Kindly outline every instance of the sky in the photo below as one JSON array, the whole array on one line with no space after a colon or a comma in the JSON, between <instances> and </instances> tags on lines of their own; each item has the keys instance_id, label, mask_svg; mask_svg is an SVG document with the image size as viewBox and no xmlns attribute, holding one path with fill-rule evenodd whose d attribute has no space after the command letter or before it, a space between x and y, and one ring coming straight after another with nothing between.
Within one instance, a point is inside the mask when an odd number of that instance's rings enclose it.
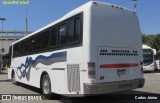
<instances>
[{"instance_id":1,"label":"sky","mask_svg":"<svg viewBox=\"0 0 160 103\"><path fill-rule=\"evenodd\" d=\"M6 21L4 21L3 26L4 30L20 30L25 31L25 26L26 10L27 8L28 24L28 30L31 31L35 31L52 22L60 18L72 10L90 1L91 0L17 0L20 1L29 1L29 4L23 5L25 4L16 4L18 5L12 4L2 4L6 1L17 1L15 0L0 0L0 18L6 18ZM159 7L160 3L160 0L138 0L137 5L137 13L141 29L142 33L145 34L159 34L160 32L160 11ZM104 2L119 5L129 9L133 10L132 4L132 0L99 0L97 1ZM1 22L0 25L0 31L2 26L1 27Z\"/></svg>"}]
</instances>

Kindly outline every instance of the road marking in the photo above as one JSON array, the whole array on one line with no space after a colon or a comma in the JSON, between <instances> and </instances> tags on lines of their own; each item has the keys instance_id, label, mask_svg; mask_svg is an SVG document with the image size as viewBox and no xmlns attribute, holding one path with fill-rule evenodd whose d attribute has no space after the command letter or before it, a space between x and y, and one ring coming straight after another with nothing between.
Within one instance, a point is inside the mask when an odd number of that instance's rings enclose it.
<instances>
[{"instance_id":1,"label":"road marking","mask_svg":"<svg viewBox=\"0 0 160 103\"><path fill-rule=\"evenodd\" d=\"M156 73L154 74L160 75L160 73Z\"/></svg>"}]
</instances>

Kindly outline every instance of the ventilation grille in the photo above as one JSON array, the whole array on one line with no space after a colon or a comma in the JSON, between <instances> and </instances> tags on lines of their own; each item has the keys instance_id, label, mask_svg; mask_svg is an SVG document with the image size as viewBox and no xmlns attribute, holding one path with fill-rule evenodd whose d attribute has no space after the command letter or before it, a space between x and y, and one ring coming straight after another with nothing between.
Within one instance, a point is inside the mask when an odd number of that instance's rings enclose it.
<instances>
[{"instance_id":1,"label":"ventilation grille","mask_svg":"<svg viewBox=\"0 0 160 103\"><path fill-rule=\"evenodd\" d=\"M68 90L71 92L79 92L80 90L80 73L79 64L68 64L67 67L67 76L68 86Z\"/></svg>"},{"instance_id":2,"label":"ventilation grille","mask_svg":"<svg viewBox=\"0 0 160 103\"><path fill-rule=\"evenodd\" d=\"M116 49L102 49L99 51L99 55L102 56L138 56L138 51L134 50L131 50L121 49L122 50L118 49L114 50Z\"/></svg>"}]
</instances>

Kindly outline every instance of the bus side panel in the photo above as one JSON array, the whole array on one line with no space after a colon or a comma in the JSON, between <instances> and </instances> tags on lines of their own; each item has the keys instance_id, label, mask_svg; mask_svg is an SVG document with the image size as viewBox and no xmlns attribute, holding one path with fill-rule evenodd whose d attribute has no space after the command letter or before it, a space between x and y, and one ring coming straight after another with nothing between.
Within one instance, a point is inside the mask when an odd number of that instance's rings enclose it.
<instances>
[{"instance_id":1,"label":"bus side panel","mask_svg":"<svg viewBox=\"0 0 160 103\"><path fill-rule=\"evenodd\" d=\"M12 71L12 68L8 68L8 79L12 79L12 73L11 75Z\"/></svg>"}]
</instances>

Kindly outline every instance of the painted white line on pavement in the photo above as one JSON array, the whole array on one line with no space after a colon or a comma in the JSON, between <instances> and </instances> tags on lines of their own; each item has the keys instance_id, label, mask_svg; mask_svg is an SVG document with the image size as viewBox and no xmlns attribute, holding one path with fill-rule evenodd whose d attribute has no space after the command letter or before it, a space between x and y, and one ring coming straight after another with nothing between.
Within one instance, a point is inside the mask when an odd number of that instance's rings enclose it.
<instances>
[{"instance_id":1,"label":"painted white line on pavement","mask_svg":"<svg viewBox=\"0 0 160 103\"><path fill-rule=\"evenodd\" d=\"M160 75L160 73L155 73L156 75Z\"/></svg>"}]
</instances>

